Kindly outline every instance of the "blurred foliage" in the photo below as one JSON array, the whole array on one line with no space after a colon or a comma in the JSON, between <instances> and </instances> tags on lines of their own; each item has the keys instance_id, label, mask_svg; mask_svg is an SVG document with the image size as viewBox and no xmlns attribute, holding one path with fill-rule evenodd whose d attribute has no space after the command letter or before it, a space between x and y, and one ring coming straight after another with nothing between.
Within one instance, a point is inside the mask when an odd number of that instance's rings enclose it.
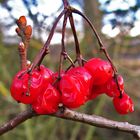
<instances>
[{"instance_id":1,"label":"blurred foliage","mask_svg":"<svg viewBox=\"0 0 140 140\"><path fill-rule=\"evenodd\" d=\"M131 29L134 25L135 21L139 20L139 18L140 17L136 16L136 14L140 9L140 0L132 0L131 5L129 0L121 0L120 6L117 5L113 10L110 10L110 5L114 6L113 5L113 0L103 0L105 1L99 0L102 4L101 6L101 10L104 12L104 16L108 16L109 18L109 15L113 15L107 20L111 23L113 29L114 28L117 26L121 26L121 29L123 25L124 27L129 26Z\"/></svg>"},{"instance_id":2,"label":"blurred foliage","mask_svg":"<svg viewBox=\"0 0 140 140\"><path fill-rule=\"evenodd\" d=\"M90 18L93 23L95 20L95 25L109 52L113 61L117 67L119 73L123 75L125 83L125 88L129 95L133 98L135 105L135 112L126 116L122 116L116 113L113 107L111 99L104 95L97 98L93 101L90 101L76 111L84 112L88 114L95 114L100 115L106 117L110 119L121 121L127 121L138 125L139 123L140 110L139 106L140 94L139 95L140 87L139 85L140 81L140 58L139 54L140 50L139 43L140 45L140 37L134 38L129 37L125 34L122 33L114 38L108 38L102 34L101 34L100 30L101 26L102 12L97 8L92 11L93 7L100 5L97 1L89 0L85 0L85 5L84 9L86 13ZM51 117L47 116L39 116L31 119L20 125L16 128L10 132L0 137L1 140L15 140L13 139L22 140L85 140L110 140L123 140L125 139L130 140L134 139L131 135L113 130L108 130L95 127L83 124ZM0 124L12 118L18 113L26 109L26 106L18 104L11 98L9 90L10 85L12 78L19 69L19 59L17 47L17 44L4 44L2 40L3 38L2 34L0 34L0 109L1 107L0 116ZM97 42L91 31L85 23L85 36L80 43L82 52L84 57L88 59L94 56L99 56L104 58L103 54L99 51L98 47ZM57 45L52 45L50 50L50 54L46 56L43 62L45 65L55 71L57 71L58 67L58 63L61 44ZM43 45L40 40L32 39L30 43L28 54L28 59L32 61L35 57L35 56ZM67 50L72 58L76 57L75 56L74 51L74 43L67 43ZM66 62L64 68L65 68L70 64Z\"/></svg>"}]
</instances>

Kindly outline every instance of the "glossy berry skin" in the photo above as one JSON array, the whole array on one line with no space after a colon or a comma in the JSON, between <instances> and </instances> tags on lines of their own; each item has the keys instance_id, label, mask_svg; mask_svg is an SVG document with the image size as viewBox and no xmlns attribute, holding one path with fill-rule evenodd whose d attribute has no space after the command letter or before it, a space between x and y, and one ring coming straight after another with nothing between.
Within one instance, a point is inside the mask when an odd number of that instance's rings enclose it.
<instances>
[{"instance_id":1,"label":"glossy berry skin","mask_svg":"<svg viewBox=\"0 0 140 140\"><path fill-rule=\"evenodd\" d=\"M91 91L92 86L93 84L93 80L91 74L83 67L82 67L78 66L80 67L75 67L70 69L67 73L68 74L77 79L78 79L81 84L81 87L83 85L85 97L87 97L88 98Z\"/></svg>"},{"instance_id":2,"label":"glossy berry skin","mask_svg":"<svg viewBox=\"0 0 140 140\"><path fill-rule=\"evenodd\" d=\"M111 65L108 61L103 60L99 58L93 58L91 59L85 63L84 67L88 70L89 73L90 71L91 76L92 74L94 84L98 85L105 84L103 83L107 82L107 80L111 78L113 74L113 71Z\"/></svg>"},{"instance_id":3,"label":"glossy berry skin","mask_svg":"<svg viewBox=\"0 0 140 140\"><path fill-rule=\"evenodd\" d=\"M116 110L119 114L125 115L126 114L134 111L134 105L131 98L125 93L123 93L122 98L116 97L113 98L113 103Z\"/></svg>"},{"instance_id":4,"label":"glossy berry skin","mask_svg":"<svg viewBox=\"0 0 140 140\"><path fill-rule=\"evenodd\" d=\"M61 100L60 95L60 93L50 84L49 84L44 93L40 95L39 96L36 101L36 103L35 101L32 105L33 110L38 114L52 114L56 112L57 112L59 103L60 103L60 98Z\"/></svg>"},{"instance_id":5,"label":"glossy berry skin","mask_svg":"<svg viewBox=\"0 0 140 140\"><path fill-rule=\"evenodd\" d=\"M106 94L111 97L119 97L120 96L120 92L117 85L116 81L113 77L107 81L106 86ZM117 78L119 87L122 93L124 90L124 81L122 76L120 75L118 75Z\"/></svg>"},{"instance_id":6,"label":"glossy berry skin","mask_svg":"<svg viewBox=\"0 0 140 140\"><path fill-rule=\"evenodd\" d=\"M106 93L107 90L106 85L107 84L102 84L104 85L93 85L92 88L90 95L88 99L91 100L95 99L97 97L102 94Z\"/></svg>"},{"instance_id":7,"label":"glossy berry skin","mask_svg":"<svg viewBox=\"0 0 140 140\"><path fill-rule=\"evenodd\" d=\"M53 73L52 77L53 81L52 83L55 88L59 90L59 83L60 79L58 79L58 72L54 72L56 73ZM60 77L62 78L65 74L65 72L63 71L60 72Z\"/></svg>"},{"instance_id":8,"label":"glossy berry skin","mask_svg":"<svg viewBox=\"0 0 140 140\"><path fill-rule=\"evenodd\" d=\"M74 77L68 74L65 74L62 78L59 83L59 88L61 92L61 101L66 107L71 108L75 108L79 107L85 103L86 99L85 94L84 95L85 90L82 84L81 85L81 81L80 81Z\"/></svg>"},{"instance_id":9,"label":"glossy berry skin","mask_svg":"<svg viewBox=\"0 0 140 140\"><path fill-rule=\"evenodd\" d=\"M41 65L39 70L37 69L33 70L31 74L30 75L25 72L25 70L23 70L17 73L14 78L13 80L10 88L11 94L12 97L19 102L26 104L31 104L37 99L38 95L42 93L45 90L49 83L52 83L52 79L51 74L52 76L52 71L46 68L42 65Z\"/></svg>"},{"instance_id":10,"label":"glossy berry skin","mask_svg":"<svg viewBox=\"0 0 140 140\"><path fill-rule=\"evenodd\" d=\"M94 85L93 83L91 94L90 92L89 100L91 100L104 93L110 97L118 97L120 96L120 92L117 85L116 81L113 76L112 78L108 80L105 84L98 85ZM117 78L118 82L121 92L124 92L124 84L123 77L120 75L118 75Z\"/></svg>"}]
</instances>

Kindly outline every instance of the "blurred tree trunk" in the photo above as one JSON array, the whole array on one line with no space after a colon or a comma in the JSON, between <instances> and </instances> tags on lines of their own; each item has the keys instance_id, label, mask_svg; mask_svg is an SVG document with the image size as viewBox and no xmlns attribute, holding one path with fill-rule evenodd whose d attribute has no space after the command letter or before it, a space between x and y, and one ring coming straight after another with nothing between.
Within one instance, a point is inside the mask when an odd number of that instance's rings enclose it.
<instances>
[{"instance_id":1,"label":"blurred tree trunk","mask_svg":"<svg viewBox=\"0 0 140 140\"><path fill-rule=\"evenodd\" d=\"M84 0L84 12L85 14L90 20L94 25L96 29L100 36L101 33L102 19L102 13L99 9L99 4L98 0ZM94 37L92 32L91 31L91 27L90 29L88 25L87 27L87 25L84 21L84 39L82 43L87 46L88 44L88 48L90 46L95 48L97 46L97 42L95 36ZM91 53L94 53L94 49L93 52Z\"/></svg>"},{"instance_id":2,"label":"blurred tree trunk","mask_svg":"<svg viewBox=\"0 0 140 140\"><path fill-rule=\"evenodd\" d=\"M98 0L84 0L84 4L85 2L84 7L84 12L95 26L97 30L101 29L101 17L102 19L101 11L99 9L99 4Z\"/></svg>"}]
</instances>

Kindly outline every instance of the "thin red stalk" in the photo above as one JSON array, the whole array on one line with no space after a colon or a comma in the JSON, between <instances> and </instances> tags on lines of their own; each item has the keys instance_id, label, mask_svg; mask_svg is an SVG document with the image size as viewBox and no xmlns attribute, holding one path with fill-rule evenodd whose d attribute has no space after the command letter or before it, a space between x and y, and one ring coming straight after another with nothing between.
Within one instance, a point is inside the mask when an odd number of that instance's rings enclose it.
<instances>
[{"instance_id":1,"label":"thin red stalk","mask_svg":"<svg viewBox=\"0 0 140 140\"><path fill-rule=\"evenodd\" d=\"M71 12L69 18L69 19L71 27L73 34L75 42L76 52L77 57L76 55L77 59L77 60L80 66L82 66L82 60L81 55L79 42L77 36L75 26L73 16Z\"/></svg>"},{"instance_id":2,"label":"thin red stalk","mask_svg":"<svg viewBox=\"0 0 140 140\"><path fill-rule=\"evenodd\" d=\"M26 69L26 64L27 66L26 62L27 64L27 58L26 60L27 55L27 51L23 42L22 42L20 43L19 44L18 48L20 59L20 64L21 70L24 69Z\"/></svg>"},{"instance_id":3,"label":"thin red stalk","mask_svg":"<svg viewBox=\"0 0 140 140\"><path fill-rule=\"evenodd\" d=\"M64 17L63 25L62 30L62 42L61 40L62 44L62 49L60 58L62 55L63 57L63 59L68 59L72 65L72 66L76 66L75 65L73 61L69 55L67 53L65 49L65 41L64 43L66 29L67 20L69 16L69 12L67 12ZM62 59L62 58L61 57L61 59ZM61 63L61 65L62 65L62 64Z\"/></svg>"},{"instance_id":4,"label":"thin red stalk","mask_svg":"<svg viewBox=\"0 0 140 140\"><path fill-rule=\"evenodd\" d=\"M67 72L73 65L73 64L72 64L64 71ZM77 59L75 59L73 63L75 64L77 61ZM76 65L74 65L74 66L75 66Z\"/></svg>"},{"instance_id":5,"label":"thin red stalk","mask_svg":"<svg viewBox=\"0 0 140 140\"><path fill-rule=\"evenodd\" d=\"M67 11L64 16L63 24L62 29L62 37L61 41L62 47L60 57L59 68L59 72L57 73L59 73L58 77L60 80L62 68L64 58L65 58L66 51L65 48L65 44L64 40L65 38L65 34L67 22L67 20L68 16Z\"/></svg>"},{"instance_id":6,"label":"thin red stalk","mask_svg":"<svg viewBox=\"0 0 140 140\"><path fill-rule=\"evenodd\" d=\"M67 8L69 5L68 0L62 0L63 2L64 8Z\"/></svg>"},{"instance_id":7,"label":"thin red stalk","mask_svg":"<svg viewBox=\"0 0 140 140\"><path fill-rule=\"evenodd\" d=\"M33 63L28 72L31 72L38 64L38 67L41 63L43 59L48 52L48 49L52 38L54 34L54 32L59 21L64 14L65 14L66 10L64 9L59 15L56 19L54 23L52 28L51 29L50 33L46 42L43 47L38 54L33 62Z\"/></svg>"},{"instance_id":8,"label":"thin red stalk","mask_svg":"<svg viewBox=\"0 0 140 140\"><path fill-rule=\"evenodd\" d=\"M70 8L73 10L71 11L83 17L87 22L93 31L98 41L100 48L104 53L108 60L111 64L114 71L115 73L116 71L116 69L113 63L112 62L112 61L105 48L103 43L96 30L94 26L86 16L78 10L74 8Z\"/></svg>"},{"instance_id":9,"label":"thin red stalk","mask_svg":"<svg viewBox=\"0 0 140 140\"><path fill-rule=\"evenodd\" d=\"M67 53L66 56L66 57L70 62L73 67L75 67L75 65L72 59L71 58Z\"/></svg>"}]
</instances>

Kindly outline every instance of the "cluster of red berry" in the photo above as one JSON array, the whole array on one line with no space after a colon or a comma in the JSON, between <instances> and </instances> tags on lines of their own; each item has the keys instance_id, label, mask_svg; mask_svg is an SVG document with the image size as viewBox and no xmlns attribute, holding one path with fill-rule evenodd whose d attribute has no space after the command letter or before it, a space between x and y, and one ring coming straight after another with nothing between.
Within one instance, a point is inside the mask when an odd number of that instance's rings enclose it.
<instances>
[{"instance_id":1,"label":"cluster of red berry","mask_svg":"<svg viewBox=\"0 0 140 140\"><path fill-rule=\"evenodd\" d=\"M122 114L126 114L134 111L134 106L132 101L130 97L125 93L124 88L124 84L122 76L120 74L117 78L117 83L113 75L114 75L111 64L107 61L103 60L99 58L93 58L85 63L83 67L80 66L71 68L66 72L61 72L60 74L54 73L49 69L42 65L38 68L34 69L29 75L25 70L23 70L17 73L13 80L11 87L11 94L13 98L19 102L26 104L31 104L33 109L39 114L49 114L57 112L60 103L69 108L75 108L79 107L89 100L91 100L104 93L109 96L113 98L113 102L114 106L118 113Z\"/></svg>"}]
</instances>

